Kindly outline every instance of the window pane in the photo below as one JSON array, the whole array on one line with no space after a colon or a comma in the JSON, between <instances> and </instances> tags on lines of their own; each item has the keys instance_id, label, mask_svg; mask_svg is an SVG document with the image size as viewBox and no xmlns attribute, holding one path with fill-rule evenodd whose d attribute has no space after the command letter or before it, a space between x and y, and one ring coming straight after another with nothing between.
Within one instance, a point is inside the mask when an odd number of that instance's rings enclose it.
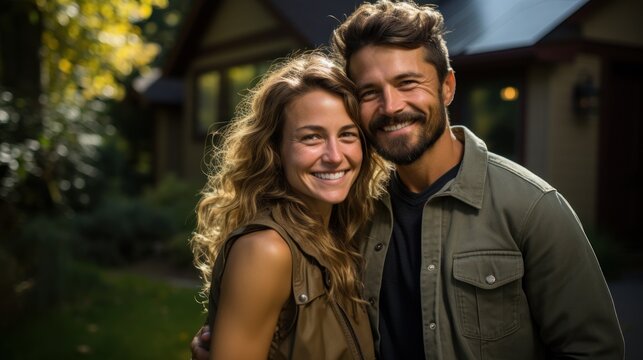
<instances>
[{"instance_id":1,"label":"window pane","mask_svg":"<svg viewBox=\"0 0 643 360\"><path fill-rule=\"evenodd\" d=\"M197 83L196 122L196 130L197 134L207 134L213 124L219 122L219 111L221 80L219 71L213 71L201 74L198 78Z\"/></svg>"},{"instance_id":2,"label":"window pane","mask_svg":"<svg viewBox=\"0 0 643 360\"><path fill-rule=\"evenodd\" d=\"M462 122L467 126L478 136L485 141L489 150L519 162L520 150L518 141L521 133L521 112L520 103L521 89L517 81L505 80L488 80L486 81L478 81L472 86L465 90L465 100Z\"/></svg>"},{"instance_id":3,"label":"window pane","mask_svg":"<svg viewBox=\"0 0 643 360\"><path fill-rule=\"evenodd\" d=\"M266 72L268 68L268 63L259 63L255 64L252 64L230 67L227 72L229 83L229 96L228 109L230 114L234 114L236 107L244 96L248 94L248 89L253 87L260 79L262 74Z\"/></svg>"}]
</instances>

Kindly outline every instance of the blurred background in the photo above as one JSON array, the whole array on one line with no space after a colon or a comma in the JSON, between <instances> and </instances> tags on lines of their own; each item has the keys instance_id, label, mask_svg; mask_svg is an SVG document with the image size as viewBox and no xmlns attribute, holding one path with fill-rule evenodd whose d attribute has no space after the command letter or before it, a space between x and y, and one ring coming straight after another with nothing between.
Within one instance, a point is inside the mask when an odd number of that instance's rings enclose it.
<instances>
[{"instance_id":1,"label":"blurred background","mask_svg":"<svg viewBox=\"0 0 643 360\"><path fill-rule=\"evenodd\" d=\"M187 359L189 341L205 318L197 295L199 283L187 242L195 222L194 210L205 176L208 149L215 140L209 134L229 121L239 101L274 60L296 51L327 44L333 28L361 2L350 0L303 1L283 0L4 0L0 9L0 352L4 359L114 359ZM636 30L643 18L643 3L635 0L432 0L445 15L448 45L458 83L456 99L449 109L452 123L466 125L485 140L490 150L516 160L552 184L567 198L584 225L611 288L626 339L629 358L643 358L643 350L635 339L643 338L643 318L635 308L643 302L643 245L640 240L642 141L643 34Z\"/></svg>"}]
</instances>

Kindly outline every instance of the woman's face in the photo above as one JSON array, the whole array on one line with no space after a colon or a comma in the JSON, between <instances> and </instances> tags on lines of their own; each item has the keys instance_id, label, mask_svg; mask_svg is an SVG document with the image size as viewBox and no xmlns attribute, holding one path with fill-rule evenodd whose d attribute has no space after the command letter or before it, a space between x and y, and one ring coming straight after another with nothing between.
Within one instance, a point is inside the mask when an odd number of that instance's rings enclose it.
<instances>
[{"instance_id":1,"label":"woman's face","mask_svg":"<svg viewBox=\"0 0 643 360\"><path fill-rule=\"evenodd\" d=\"M285 120L283 128L281 151L282 162L288 183L302 198L308 206L324 215L329 215L333 205L342 202L346 197L360 170L362 159L362 150L359 131L356 125L348 115L341 97L323 90L317 89L295 98L284 110Z\"/></svg>"}]
</instances>

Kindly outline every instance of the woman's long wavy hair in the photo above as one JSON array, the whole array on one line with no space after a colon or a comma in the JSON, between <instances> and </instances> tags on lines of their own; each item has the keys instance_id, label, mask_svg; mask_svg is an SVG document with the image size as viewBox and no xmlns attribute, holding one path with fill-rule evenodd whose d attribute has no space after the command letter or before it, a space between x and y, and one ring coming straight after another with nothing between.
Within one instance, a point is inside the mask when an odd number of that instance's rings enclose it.
<instances>
[{"instance_id":1,"label":"woman's long wavy hair","mask_svg":"<svg viewBox=\"0 0 643 360\"><path fill-rule=\"evenodd\" d=\"M333 207L329 227L324 226L321 218L310 210L287 183L280 154L284 112L287 105L304 94L319 89L341 97L351 119L358 125L358 103L354 96L354 85L345 75L343 69L323 53L317 51L295 55L270 70L237 108L236 116L222 132L220 146L214 147L208 180L197 208L197 228L190 241L195 259L195 265L200 271L204 284L201 295L206 304L211 283L212 266L226 239L233 230L250 222L264 209L271 209L278 223L286 224L300 240L313 244L329 266L330 286L329 296L336 300L341 298L360 302L361 281L359 271L362 262L358 249L360 231L372 213L375 199L382 193L390 167L372 151L362 135L363 162L359 173L345 201Z\"/></svg>"}]
</instances>

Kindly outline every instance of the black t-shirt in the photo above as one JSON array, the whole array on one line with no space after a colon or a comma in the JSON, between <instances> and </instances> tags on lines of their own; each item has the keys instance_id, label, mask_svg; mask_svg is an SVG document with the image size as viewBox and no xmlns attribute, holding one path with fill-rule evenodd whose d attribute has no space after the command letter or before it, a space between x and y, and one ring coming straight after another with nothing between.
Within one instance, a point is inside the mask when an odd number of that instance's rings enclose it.
<instances>
[{"instance_id":1,"label":"black t-shirt","mask_svg":"<svg viewBox=\"0 0 643 360\"><path fill-rule=\"evenodd\" d=\"M423 336L420 284L421 261L421 237L423 209L426 201L449 181L455 177L459 168L459 164L446 173L425 190L419 193L413 193L404 186L396 174L390 182L389 191L394 219L392 236L390 240L385 262L381 287L379 296L380 314L379 331L381 336L380 343L380 359L384 360L413 359L425 359Z\"/></svg>"}]
</instances>

